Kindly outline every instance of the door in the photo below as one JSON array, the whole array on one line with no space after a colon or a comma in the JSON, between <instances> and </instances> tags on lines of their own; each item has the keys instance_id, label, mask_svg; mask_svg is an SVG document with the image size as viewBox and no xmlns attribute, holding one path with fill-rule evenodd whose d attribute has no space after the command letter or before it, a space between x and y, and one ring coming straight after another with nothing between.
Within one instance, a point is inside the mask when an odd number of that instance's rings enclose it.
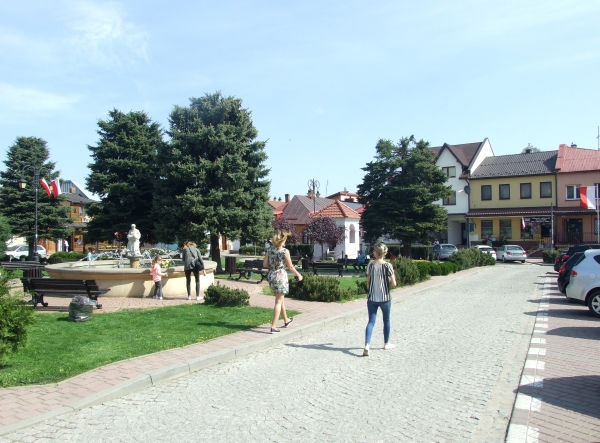
<instances>
[{"instance_id":1,"label":"door","mask_svg":"<svg viewBox=\"0 0 600 443\"><path fill-rule=\"evenodd\" d=\"M564 230L566 233L567 239L567 243L572 244L582 243L583 224L582 219L578 218L579 219L564 219Z\"/></svg>"}]
</instances>

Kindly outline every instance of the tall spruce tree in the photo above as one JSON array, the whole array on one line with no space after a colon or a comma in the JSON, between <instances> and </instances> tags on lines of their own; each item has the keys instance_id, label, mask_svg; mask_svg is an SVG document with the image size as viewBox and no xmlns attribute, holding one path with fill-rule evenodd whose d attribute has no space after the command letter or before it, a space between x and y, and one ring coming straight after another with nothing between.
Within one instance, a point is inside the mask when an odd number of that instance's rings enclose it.
<instances>
[{"instance_id":1,"label":"tall spruce tree","mask_svg":"<svg viewBox=\"0 0 600 443\"><path fill-rule=\"evenodd\" d=\"M234 97L224 97L218 92L199 98L191 98L189 107L175 106L169 118L170 126L168 133L171 138L170 143L163 146L158 155L160 178L155 197L155 219L158 239L168 242L192 240L205 247L210 236L211 254L221 272L219 234L224 235L231 239L264 240L271 228L272 213L268 205L269 191L268 170L264 164L266 159L265 142L255 140L258 133L252 122L250 111L242 107L242 100Z\"/></svg>"},{"instance_id":2,"label":"tall spruce tree","mask_svg":"<svg viewBox=\"0 0 600 443\"><path fill-rule=\"evenodd\" d=\"M359 201L366 206L361 218L365 241L373 242L382 237L402 240L405 247L405 255L410 254L410 245L414 242L422 242L426 244L430 242L430 233L447 231L447 210L434 202L450 195L453 189L446 185L447 177L434 162L434 154L429 148L429 143L410 136L401 139L399 143L395 144L389 140L381 140L377 143L375 160L369 163L362 169L366 172L362 184L358 185Z\"/></svg>"},{"instance_id":3,"label":"tall spruce tree","mask_svg":"<svg viewBox=\"0 0 600 443\"><path fill-rule=\"evenodd\" d=\"M87 188L100 196L101 202L91 204L87 213L94 217L88 224L88 241L114 240L116 232L128 232L131 224L136 224L142 235L142 242L155 242L152 207L154 188L157 176L156 159L158 149L163 145L162 132L158 123L152 121L145 112L138 111L126 113L113 109L109 114L109 119L98 121L100 139L96 146L88 146L94 163L88 165L91 171L86 180Z\"/></svg>"},{"instance_id":4,"label":"tall spruce tree","mask_svg":"<svg viewBox=\"0 0 600 443\"><path fill-rule=\"evenodd\" d=\"M35 168L40 168L40 179L44 178L48 183L59 176L59 171L54 171L55 163L49 160L49 151L45 140L35 137L18 137L13 145L9 147L5 161L6 169L0 173L0 213L7 219L13 235L27 237L31 256L33 255L33 248L35 216L35 186L33 178ZM38 239L47 239L54 240L67 237L72 232L69 206L61 203L67 199L64 195L57 198L49 197L41 186L38 190ZM20 189L18 183L22 178L27 183L25 189Z\"/></svg>"}]
</instances>

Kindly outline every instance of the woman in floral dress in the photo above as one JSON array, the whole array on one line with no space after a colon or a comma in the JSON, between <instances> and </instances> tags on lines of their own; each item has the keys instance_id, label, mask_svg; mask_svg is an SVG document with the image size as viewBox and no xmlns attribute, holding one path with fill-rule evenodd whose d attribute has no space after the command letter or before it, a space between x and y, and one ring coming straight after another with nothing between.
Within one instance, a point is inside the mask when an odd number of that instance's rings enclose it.
<instances>
[{"instance_id":1,"label":"woman in floral dress","mask_svg":"<svg viewBox=\"0 0 600 443\"><path fill-rule=\"evenodd\" d=\"M285 268L287 267L296 277L300 281L304 278L297 272L291 261L289 251L284 247L286 240L290 233L285 231L277 230L271 240L271 247L269 247L265 255L263 266L269 269L267 279L275 296L275 303L270 333L272 334L281 332L276 326L281 314L283 316L284 324L286 328L293 322L293 318L288 318L285 307L284 300L285 294L289 293L289 286L287 273Z\"/></svg>"}]
</instances>

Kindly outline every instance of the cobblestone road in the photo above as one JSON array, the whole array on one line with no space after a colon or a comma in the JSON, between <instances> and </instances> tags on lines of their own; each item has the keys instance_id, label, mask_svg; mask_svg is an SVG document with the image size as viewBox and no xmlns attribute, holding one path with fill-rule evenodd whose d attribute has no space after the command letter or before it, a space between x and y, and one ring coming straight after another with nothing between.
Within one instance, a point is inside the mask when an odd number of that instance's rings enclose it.
<instances>
[{"instance_id":1,"label":"cobblestone road","mask_svg":"<svg viewBox=\"0 0 600 443\"><path fill-rule=\"evenodd\" d=\"M510 358L510 350L516 340L527 340L532 328L524 333L519 331L531 317L527 312L536 311L538 276L546 270L536 265L500 264L495 267L410 297L394 305L392 311L392 340L398 348L384 352L380 318L373 337L371 357L361 357L366 316L295 341L190 375L105 404L86 409L1 437L0 442L66 441L89 442L189 441L218 442L316 442L469 441L481 428L492 403L503 369ZM512 395L518 384L518 376L514 386L502 393Z\"/></svg>"}]
</instances>

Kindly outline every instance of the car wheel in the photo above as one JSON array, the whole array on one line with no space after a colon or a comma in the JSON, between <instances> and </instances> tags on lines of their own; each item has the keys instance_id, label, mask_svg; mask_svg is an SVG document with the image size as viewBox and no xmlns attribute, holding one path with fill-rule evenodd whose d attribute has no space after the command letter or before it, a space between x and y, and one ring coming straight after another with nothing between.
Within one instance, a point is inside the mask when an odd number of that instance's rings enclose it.
<instances>
[{"instance_id":1,"label":"car wheel","mask_svg":"<svg viewBox=\"0 0 600 443\"><path fill-rule=\"evenodd\" d=\"M526 260L522 260L522 263L526 263Z\"/></svg>"},{"instance_id":2,"label":"car wheel","mask_svg":"<svg viewBox=\"0 0 600 443\"><path fill-rule=\"evenodd\" d=\"M588 307L593 316L598 317L600 317L600 291L596 291L589 296L588 303Z\"/></svg>"},{"instance_id":3,"label":"car wheel","mask_svg":"<svg viewBox=\"0 0 600 443\"><path fill-rule=\"evenodd\" d=\"M566 297L567 301L571 303L577 303L578 301L578 300L571 298L567 296Z\"/></svg>"},{"instance_id":4,"label":"car wheel","mask_svg":"<svg viewBox=\"0 0 600 443\"><path fill-rule=\"evenodd\" d=\"M506 260L504 254L502 257L502 262L505 263L506 263Z\"/></svg>"}]
</instances>

